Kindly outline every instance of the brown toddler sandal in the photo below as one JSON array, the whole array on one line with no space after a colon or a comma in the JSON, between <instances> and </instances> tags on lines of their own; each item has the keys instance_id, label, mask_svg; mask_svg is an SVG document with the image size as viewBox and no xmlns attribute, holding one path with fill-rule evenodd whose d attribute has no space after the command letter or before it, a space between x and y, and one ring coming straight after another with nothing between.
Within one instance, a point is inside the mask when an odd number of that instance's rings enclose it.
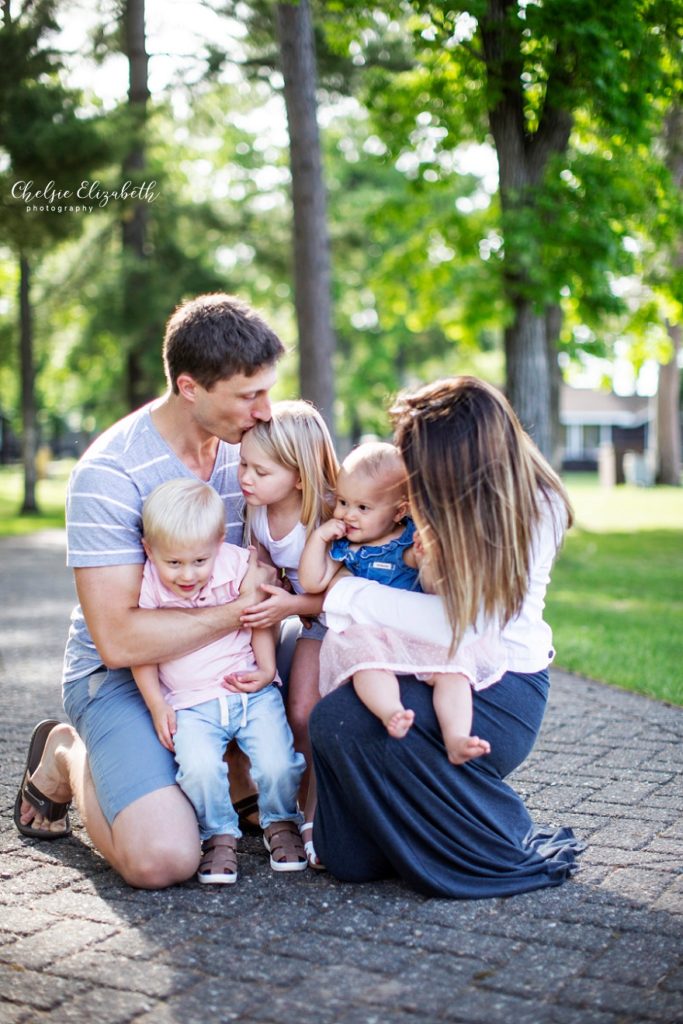
<instances>
[{"instance_id":1,"label":"brown toddler sandal","mask_svg":"<svg viewBox=\"0 0 683 1024\"><path fill-rule=\"evenodd\" d=\"M270 855L270 866L274 871L281 872L301 871L307 869L307 859L300 833L295 822L287 820L274 823L264 829L264 844Z\"/></svg>"},{"instance_id":2,"label":"brown toddler sandal","mask_svg":"<svg viewBox=\"0 0 683 1024\"><path fill-rule=\"evenodd\" d=\"M234 884L237 879L237 837L226 834L212 836L202 843L202 856L198 870L197 877L199 882L205 884Z\"/></svg>"}]
</instances>

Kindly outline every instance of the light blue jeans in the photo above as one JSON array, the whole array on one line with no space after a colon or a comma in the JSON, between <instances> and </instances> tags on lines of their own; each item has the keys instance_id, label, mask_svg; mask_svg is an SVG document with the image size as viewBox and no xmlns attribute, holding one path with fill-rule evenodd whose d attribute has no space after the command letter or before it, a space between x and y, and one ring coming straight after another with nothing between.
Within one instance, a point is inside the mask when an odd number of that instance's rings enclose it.
<instances>
[{"instance_id":1,"label":"light blue jeans","mask_svg":"<svg viewBox=\"0 0 683 1024\"><path fill-rule=\"evenodd\" d=\"M223 757L227 743L234 738L251 761L251 775L259 790L259 818L262 829L277 821L290 820L301 824L303 817L297 809L297 795L305 764L305 757L294 750L292 733L287 722L282 698L273 684L242 699L242 695L227 693L222 697L177 712L177 729L174 739L178 769L176 781L195 808L202 840L220 834L241 835L236 814L230 801L227 767Z\"/></svg>"}]
</instances>

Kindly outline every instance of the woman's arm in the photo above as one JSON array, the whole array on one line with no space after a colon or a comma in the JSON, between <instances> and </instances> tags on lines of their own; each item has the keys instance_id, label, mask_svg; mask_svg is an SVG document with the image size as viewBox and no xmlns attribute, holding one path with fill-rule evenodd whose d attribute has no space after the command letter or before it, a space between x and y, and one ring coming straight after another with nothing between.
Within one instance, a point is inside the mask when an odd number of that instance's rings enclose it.
<instances>
[{"instance_id":1,"label":"woman's arm","mask_svg":"<svg viewBox=\"0 0 683 1024\"><path fill-rule=\"evenodd\" d=\"M452 630L439 596L391 588L374 581L343 575L333 582L326 595L323 607L328 627L337 632L343 631L351 622L394 628L411 636L442 645L449 646ZM527 596L517 621L525 629L535 628L542 620L544 597L552 564L561 534L561 528L552 507L546 503L532 549ZM462 640L470 639L476 633L474 627L466 633ZM491 625L482 621L476 624L479 632Z\"/></svg>"},{"instance_id":2,"label":"woman's arm","mask_svg":"<svg viewBox=\"0 0 683 1024\"><path fill-rule=\"evenodd\" d=\"M451 630L440 597L393 588L373 581L347 575L335 581L328 591L323 606L328 627L334 631L341 632L351 623L385 626L434 643L447 646L450 641Z\"/></svg>"}]
</instances>

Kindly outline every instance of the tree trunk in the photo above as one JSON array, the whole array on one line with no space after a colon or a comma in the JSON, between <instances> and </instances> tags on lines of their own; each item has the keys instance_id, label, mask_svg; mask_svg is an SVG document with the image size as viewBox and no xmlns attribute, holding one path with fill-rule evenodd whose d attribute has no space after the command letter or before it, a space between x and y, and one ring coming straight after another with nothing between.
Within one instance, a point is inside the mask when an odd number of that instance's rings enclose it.
<instances>
[{"instance_id":1,"label":"tree trunk","mask_svg":"<svg viewBox=\"0 0 683 1024\"><path fill-rule=\"evenodd\" d=\"M33 336L32 313L30 298L30 265L27 256L20 256L19 306L20 310L20 354L23 432L22 441L22 455L24 475L24 497L21 509L22 514L34 514L39 511L36 500L36 457L38 445L35 392L35 371L33 351Z\"/></svg>"},{"instance_id":2,"label":"tree trunk","mask_svg":"<svg viewBox=\"0 0 683 1024\"><path fill-rule=\"evenodd\" d=\"M514 321L505 331L506 383L506 393L524 428L533 438L535 442L546 457L551 458L550 379L544 317L535 312L530 302L518 301L515 307Z\"/></svg>"},{"instance_id":3,"label":"tree trunk","mask_svg":"<svg viewBox=\"0 0 683 1024\"><path fill-rule=\"evenodd\" d=\"M680 374L678 359L681 346L681 323L667 326L673 349L672 357L666 365L660 365L657 398L657 483L680 486L681 472ZM679 191L683 194L683 107L679 104L674 104L668 113L666 120L667 163ZM680 270L683 265L683 241L679 241L678 251L674 255L674 266Z\"/></svg>"},{"instance_id":4,"label":"tree trunk","mask_svg":"<svg viewBox=\"0 0 683 1024\"><path fill-rule=\"evenodd\" d=\"M673 351L672 357L668 363L659 367L659 379L657 395L657 483L679 487L681 480L681 437L680 408L680 373L678 358L681 346L681 324L669 327L669 335L672 341Z\"/></svg>"},{"instance_id":5,"label":"tree trunk","mask_svg":"<svg viewBox=\"0 0 683 1024\"><path fill-rule=\"evenodd\" d=\"M126 378L127 401L130 409L136 409L154 396L155 390L146 375L144 352L151 340L147 329L146 308L147 277L144 266L148 258L146 248L148 221L148 205L144 202L128 200L122 204L122 234L124 262L123 316L128 343ZM123 164L124 177L134 182L145 169L145 135L147 104L149 98L145 24L145 0L125 0L124 21L125 52L129 67L128 103L133 127L133 142Z\"/></svg>"},{"instance_id":6,"label":"tree trunk","mask_svg":"<svg viewBox=\"0 0 683 1024\"><path fill-rule=\"evenodd\" d=\"M529 133L524 117L523 70L523 25L517 14L517 0L489 0L481 25L482 47L486 66L489 122L498 158L505 257L504 290L514 318L505 331L506 381L507 395L524 426L545 456L552 461L556 442L553 431L554 345L555 338L547 338L545 312L534 307L528 268L539 240L519 228L525 209L532 209L550 157L567 149L573 117L556 100L554 82L548 79L545 102L535 133Z\"/></svg>"},{"instance_id":7,"label":"tree trunk","mask_svg":"<svg viewBox=\"0 0 683 1024\"><path fill-rule=\"evenodd\" d=\"M560 396L562 381L562 375L558 358L558 342L561 330L563 317L561 305L553 304L546 308L545 319L546 346L550 387L550 458L551 464L558 472L561 468L562 454L560 413Z\"/></svg>"},{"instance_id":8,"label":"tree trunk","mask_svg":"<svg viewBox=\"0 0 683 1024\"><path fill-rule=\"evenodd\" d=\"M289 133L294 231L294 267L295 301L299 338L299 374L301 395L317 405L332 432L334 425L334 380L333 363L335 340L332 326L329 246L326 213L326 201L317 116L314 36L308 0L299 0L298 4L282 3L277 4L277 26Z\"/></svg>"}]
</instances>

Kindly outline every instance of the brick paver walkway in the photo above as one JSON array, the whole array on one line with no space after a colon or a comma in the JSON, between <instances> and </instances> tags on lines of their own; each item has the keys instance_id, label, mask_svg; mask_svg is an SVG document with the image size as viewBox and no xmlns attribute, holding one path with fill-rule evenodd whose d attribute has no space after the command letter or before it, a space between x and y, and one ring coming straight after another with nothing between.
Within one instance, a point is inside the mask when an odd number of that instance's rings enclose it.
<instances>
[{"instance_id":1,"label":"brick paver walkway","mask_svg":"<svg viewBox=\"0 0 683 1024\"><path fill-rule=\"evenodd\" d=\"M683 711L554 671L551 703L536 752L514 779L539 823L571 825L589 844L579 873L561 888L506 899L456 902L421 898L394 882L353 887L316 873L276 877L258 840L244 839L239 884L217 890L190 883L161 893L128 889L92 850L77 817L73 837L49 845L20 837L12 824L12 809L32 727L39 718L61 715L59 680L62 650L74 591L59 532L24 540L0 541L0 752L3 768L0 781L0 1020L5 1024L61 1019L80 1024L155 1024L221 1021L328 1024L421 1024L440 1021L494 1024L672 1024L683 1019L683 888L680 871L683 848Z\"/></svg>"}]
</instances>

